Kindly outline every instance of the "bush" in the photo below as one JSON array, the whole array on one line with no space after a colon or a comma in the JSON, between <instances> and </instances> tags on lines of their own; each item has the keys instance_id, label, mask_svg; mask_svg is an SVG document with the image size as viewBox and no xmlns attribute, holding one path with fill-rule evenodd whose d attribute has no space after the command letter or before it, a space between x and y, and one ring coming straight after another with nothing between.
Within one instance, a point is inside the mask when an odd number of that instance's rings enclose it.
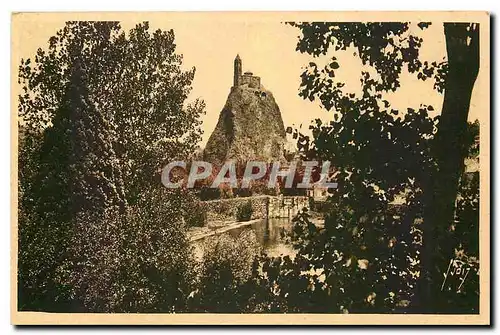
<instances>
[{"instance_id":1,"label":"bush","mask_svg":"<svg viewBox=\"0 0 500 335\"><path fill-rule=\"evenodd\" d=\"M197 288L190 296L188 303L191 312L223 312L230 313L247 311L248 302L255 291L247 287L253 276L254 263L260 252L260 246L254 231L246 228L236 239L226 233L215 238L207 239L203 247L204 251Z\"/></svg>"},{"instance_id":2,"label":"bush","mask_svg":"<svg viewBox=\"0 0 500 335\"><path fill-rule=\"evenodd\" d=\"M241 222L242 221L247 221L251 219L253 212L252 204L251 201L247 201L238 207L237 214L237 221Z\"/></svg>"},{"instance_id":3,"label":"bush","mask_svg":"<svg viewBox=\"0 0 500 335\"><path fill-rule=\"evenodd\" d=\"M311 211L315 210L315 202L314 197L310 196L308 196L308 202L309 208Z\"/></svg>"},{"instance_id":4,"label":"bush","mask_svg":"<svg viewBox=\"0 0 500 335\"><path fill-rule=\"evenodd\" d=\"M185 213L185 220L187 227L203 227L207 221L207 211L204 205L199 201L194 201L190 203Z\"/></svg>"},{"instance_id":5,"label":"bush","mask_svg":"<svg viewBox=\"0 0 500 335\"><path fill-rule=\"evenodd\" d=\"M203 201L220 199L221 198L221 194L219 189L217 188L204 187L200 189L199 194L199 199Z\"/></svg>"},{"instance_id":6,"label":"bush","mask_svg":"<svg viewBox=\"0 0 500 335\"><path fill-rule=\"evenodd\" d=\"M248 197L252 196L252 193L250 189L248 188L233 188L233 193L235 196L236 197Z\"/></svg>"},{"instance_id":7,"label":"bush","mask_svg":"<svg viewBox=\"0 0 500 335\"><path fill-rule=\"evenodd\" d=\"M70 248L70 256L59 268L57 273L61 283L72 288L72 296L77 297L79 308L85 312L121 313L125 312L146 313L160 312L167 313L185 310L185 298L191 290L190 282L192 277L191 273L190 248L181 214L178 210L181 200L172 195L148 194L146 200L123 211L117 208L107 208L103 211L92 211L79 213L75 219L75 226Z\"/></svg>"}]
</instances>

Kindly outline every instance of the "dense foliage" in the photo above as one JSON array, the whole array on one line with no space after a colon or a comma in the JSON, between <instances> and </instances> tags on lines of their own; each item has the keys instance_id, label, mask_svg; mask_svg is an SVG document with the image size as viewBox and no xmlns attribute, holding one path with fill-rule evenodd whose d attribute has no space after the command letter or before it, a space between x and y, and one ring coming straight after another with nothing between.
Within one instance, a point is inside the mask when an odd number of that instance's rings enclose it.
<instances>
[{"instance_id":1,"label":"dense foliage","mask_svg":"<svg viewBox=\"0 0 500 335\"><path fill-rule=\"evenodd\" d=\"M302 227L299 241L300 253L295 261L286 260L278 261L276 271L287 274L284 284L270 283L271 287L289 287L290 277L298 284L308 282L313 288L301 291L297 286L280 296L287 297L297 294L312 307L301 307L306 311L320 310L334 312L388 312L392 311L445 312L465 312L453 299L469 301L467 312L477 312L477 281L471 280L476 285L451 294L440 293L441 281L456 247L469 255L476 253L476 248L461 249L462 243L449 243L471 239L465 230L477 232L477 192L467 191L455 212L454 205L458 195L458 176L465 180L463 163L476 132L466 122L471 93L478 66L478 26L473 24L444 24L449 60L440 63L419 60L419 49L424 41L414 32L428 27L429 23L420 23L410 30L411 23L313 23L290 23L302 32L296 49L314 56L328 55L328 64L322 68L313 62L303 71L300 96L319 102L323 108L334 113L334 121L325 125L318 120L312 127L312 138L298 133L298 146L306 158L331 161L335 165L338 188L329 196L330 208L323 229L318 230L305 215L298 218L298 228ZM402 112L393 108L384 95L400 87L399 77L403 70L417 75L419 80L434 79L436 89L445 93L445 103L439 117L429 117L428 112L434 110L433 106L421 105L417 110L410 108ZM354 51L370 69L363 70L360 79L362 94L345 91L345 84L335 79L335 72L340 66L334 53L345 50ZM457 214L463 230L453 229ZM394 201L405 204L398 208ZM453 100L453 108L446 103Z\"/></svg>"},{"instance_id":2,"label":"dense foliage","mask_svg":"<svg viewBox=\"0 0 500 335\"><path fill-rule=\"evenodd\" d=\"M178 309L183 282L178 273L186 272L187 243L181 214L186 212L182 193L164 190L160 183L160 172L166 161L183 159L192 154L201 135L200 116L204 108L203 101L185 104L195 70L181 70L182 57L176 54L173 31L150 31L147 23L139 24L126 34L117 22L69 22L50 39L48 49L39 49L34 59L22 60L19 69L19 83L23 86L19 99L20 140L19 159L19 310L30 310L154 311Z\"/></svg>"},{"instance_id":3,"label":"dense foliage","mask_svg":"<svg viewBox=\"0 0 500 335\"><path fill-rule=\"evenodd\" d=\"M260 246L257 241L255 233L251 230L244 230L236 239L228 234L223 234L214 239L208 239L203 246L203 258L200 265L196 288L190 295L188 299L188 307L190 312L209 312L216 313L253 312L249 301L254 294L254 288L251 279L254 274L254 261L260 252Z\"/></svg>"}]
</instances>

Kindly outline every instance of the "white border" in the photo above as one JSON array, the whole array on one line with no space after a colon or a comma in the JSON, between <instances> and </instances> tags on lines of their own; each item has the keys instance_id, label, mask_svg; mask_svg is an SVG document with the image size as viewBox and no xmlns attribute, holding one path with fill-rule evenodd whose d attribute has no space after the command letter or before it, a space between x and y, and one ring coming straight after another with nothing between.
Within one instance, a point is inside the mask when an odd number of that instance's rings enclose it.
<instances>
[{"instance_id":1,"label":"white border","mask_svg":"<svg viewBox=\"0 0 500 335\"><path fill-rule=\"evenodd\" d=\"M425 0L414 2L396 0L386 1L362 1L358 0L340 1L317 1L313 2L290 0L271 3L269 0L254 0L244 3L236 0L230 1L217 0L203 1L184 0L169 3L149 0L133 1L122 0L105 2L101 0L88 0L77 2L65 0L48 0L42 1L25 0L12 3L2 2L2 8L0 20L0 34L3 47L0 55L1 59L2 97L3 110L0 114L0 146L3 159L1 167L0 187L2 224L2 230L0 243L3 247L0 258L3 271L1 278L2 295L0 308L2 317L1 334L9 334L17 330L10 325L10 270L10 233L9 229L10 215L10 86L10 12L37 11L147 11L226 10L368 10L486 10L498 14L498 1L477 0L465 2ZM498 37L494 32L495 24L490 27L495 38L492 51L496 55L498 41ZM86 328L78 331L93 333L104 333L105 329L94 329ZM500 96L498 87L491 85L496 90L491 92L491 96ZM134 328L129 333L138 334L142 333L144 329ZM495 129L499 129L499 116L493 119ZM425 328L419 330L429 332L442 331L445 329L431 329ZM500 201L497 197L492 208L500 208ZM235 329L228 329L224 330L211 328L207 331L236 331ZM493 157L499 157L500 145L495 149ZM248 329L252 331L265 332L270 330L258 329ZM65 328L61 330L64 334L73 330ZM454 328L446 331L460 332L464 331ZM397 329L379 329L383 331L400 331ZM168 329L169 333L181 331L176 329ZM188 330L188 332L195 331L204 331L208 329ZM498 79L495 73L491 80ZM344 329L335 329L334 331L347 331ZM304 332L305 328L294 330ZM360 332L365 329L358 329L354 332ZM320 331L333 331L330 329L324 329ZM497 191L497 184L492 191ZM280 330L290 332L292 329ZM493 266L496 275L498 270ZM113 331L122 331L120 328ZM496 251L492 259L497 255ZM496 319L492 314L492 320ZM491 61L496 59L492 56ZM41 329L30 329L36 331ZM496 233L493 240L497 237Z\"/></svg>"}]
</instances>

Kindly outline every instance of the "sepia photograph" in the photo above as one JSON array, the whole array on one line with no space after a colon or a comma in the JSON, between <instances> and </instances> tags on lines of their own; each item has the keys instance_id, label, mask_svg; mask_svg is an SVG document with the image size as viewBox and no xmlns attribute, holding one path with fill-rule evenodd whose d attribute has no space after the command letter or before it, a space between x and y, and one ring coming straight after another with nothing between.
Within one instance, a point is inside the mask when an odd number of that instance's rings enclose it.
<instances>
[{"instance_id":1,"label":"sepia photograph","mask_svg":"<svg viewBox=\"0 0 500 335\"><path fill-rule=\"evenodd\" d=\"M18 325L61 324L444 324L490 324L490 15L486 12L206 12L68 13L12 13L11 60L12 215L11 226L11 322Z\"/></svg>"}]
</instances>

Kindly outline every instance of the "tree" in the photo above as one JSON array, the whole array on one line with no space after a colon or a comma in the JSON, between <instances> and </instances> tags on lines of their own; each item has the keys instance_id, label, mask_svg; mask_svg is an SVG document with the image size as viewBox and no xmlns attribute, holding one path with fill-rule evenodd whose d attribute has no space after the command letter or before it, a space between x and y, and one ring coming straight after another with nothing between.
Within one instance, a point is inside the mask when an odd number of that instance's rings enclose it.
<instances>
[{"instance_id":1,"label":"tree","mask_svg":"<svg viewBox=\"0 0 500 335\"><path fill-rule=\"evenodd\" d=\"M439 270L442 260L437 257L450 256L451 250L443 250L443 242L446 243L446 230L454 223L455 207L458 191L459 183L468 149L465 145L467 134L467 122L473 87L479 71L479 25L462 23L444 23L444 30L446 41L448 60L448 70L446 75L444 100L438 129L435 141L435 154L438 168L436 173L429 182L428 198L426 205L424 236L426 242L422 260L423 272L421 287L423 301L420 302L420 312L434 312L440 310L439 302L439 295L434 284L442 278Z\"/></svg>"},{"instance_id":2,"label":"tree","mask_svg":"<svg viewBox=\"0 0 500 335\"><path fill-rule=\"evenodd\" d=\"M326 110L335 111L335 122L325 126L318 122L313 128L313 144L306 135L299 138L299 145L306 154L332 160L339 171L338 175L341 185L338 193L344 192L350 199L347 204L358 218L369 215L368 210L378 209L406 189L407 212L423 216L423 246L417 292L411 298L414 311L432 313L439 311L439 283L442 278L443 259L453 253L453 249L442 246L449 228L453 224L459 179L463 170L463 162L466 155L465 142L470 98L479 67L479 24L444 23L444 31L447 47L447 61L439 63L419 60L419 49L424 40L411 32L409 23L328 23L290 23L301 30L302 34L296 49L314 56L325 55L333 48L336 52L353 47L365 66L370 65L374 71L362 71L362 96L343 92L344 83L334 81L335 71L341 66L334 55L322 70L312 61L302 75L301 96L313 100L317 99ZM444 92L444 102L440 117L432 119L427 116L427 111L434 110L433 106L422 105L417 112L410 108L404 116L399 116L399 111L390 108L390 103L382 97L385 92L396 91L400 85L399 76L404 68L422 81L433 77L437 91ZM421 29L425 29L431 24L423 22L416 24ZM333 196L342 204L348 200Z\"/></svg>"},{"instance_id":3,"label":"tree","mask_svg":"<svg viewBox=\"0 0 500 335\"><path fill-rule=\"evenodd\" d=\"M158 30L150 34L148 22L140 24L125 34L118 22L86 22L69 22L50 39L48 50L39 49L34 60L21 60L18 77L23 90L19 98L19 116L23 137L20 150L19 217L19 308L25 310L67 310L68 303L71 308L97 311L158 310L170 311L178 307L177 289L165 289L166 282L175 283L170 275L185 268L187 249L181 216L171 213L184 206L181 192L163 190L160 181L161 169L167 161L184 159L194 152L201 135L199 116L205 111L203 101L186 104L195 70L182 71L182 56L175 53L174 32ZM116 287L98 301L88 297L100 297L92 283L109 283L108 271L94 273L91 269L118 270ZM114 251L117 258L136 272L120 271L106 262ZM145 286L136 288L144 294L133 306L123 301L132 295L130 288L138 283ZM166 266L165 244L176 250L180 258ZM151 300L159 291L170 296L162 301ZM130 253L137 253L139 246L143 256L129 259ZM152 272L162 273L164 280L157 282ZM144 214L144 208L156 207L165 206ZM151 247L145 248L137 243L138 238ZM95 237L102 234L103 239L96 242Z\"/></svg>"}]
</instances>

